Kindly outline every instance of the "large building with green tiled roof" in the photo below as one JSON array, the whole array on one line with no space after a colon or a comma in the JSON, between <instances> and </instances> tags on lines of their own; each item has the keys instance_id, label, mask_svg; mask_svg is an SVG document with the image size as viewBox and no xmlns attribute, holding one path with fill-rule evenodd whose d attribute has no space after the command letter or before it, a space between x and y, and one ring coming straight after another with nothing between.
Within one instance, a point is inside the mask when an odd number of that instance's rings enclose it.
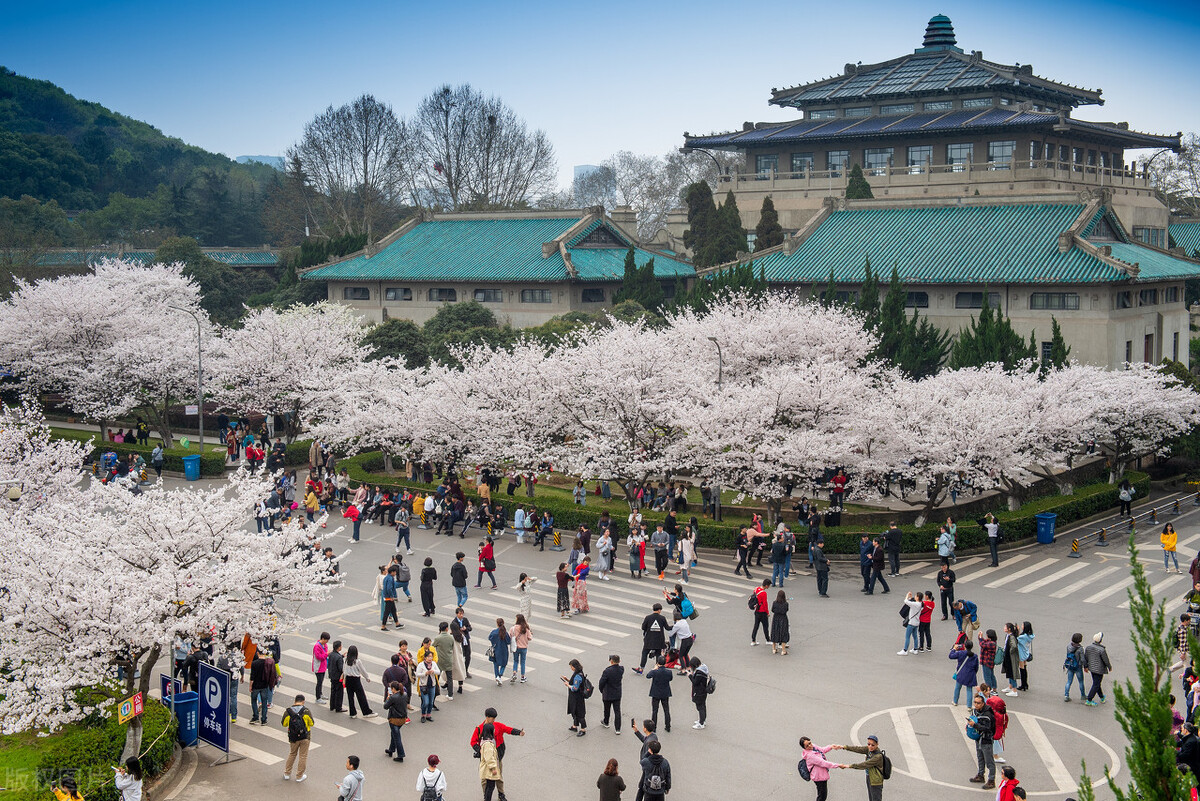
<instances>
[{"instance_id":1,"label":"large building with green tiled roof","mask_svg":"<svg viewBox=\"0 0 1200 801\"><path fill-rule=\"evenodd\" d=\"M372 247L304 272L303 279L327 281L330 300L351 306L367 323L396 318L425 323L444 303L475 300L487 305L501 321L520 327L533 326L570 311L596 311L611 305L623 276L625 256L632 244L639 267L653 258L655 272L667 294L673 293L680 278L686 286L696 275L690 263L675 255L643 248L634 238L635 220L625 208L607 216L601 207L584 210L446 213L414 218Z\"/></svg>"}]
</instances>

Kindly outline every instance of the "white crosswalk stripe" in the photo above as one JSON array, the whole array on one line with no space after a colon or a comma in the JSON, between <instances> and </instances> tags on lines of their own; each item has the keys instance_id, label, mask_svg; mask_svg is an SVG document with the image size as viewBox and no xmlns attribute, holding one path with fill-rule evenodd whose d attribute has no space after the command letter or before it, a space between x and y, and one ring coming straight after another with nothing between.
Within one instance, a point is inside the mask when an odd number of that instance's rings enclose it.
<instances>
[{"instance_id":1,"label":"white crosswalk stripe","mask_svg":"<svg viewBox=\"0 0 1200 801\"><path fill-rule=\"evenodd\" d=\"M1050 575L1037 580L1017 589L1017 593L1030 593L1044 586L1057 582L1061 579L1083 568L1092 566L1081 562L1076 562ZM1055 562L1058 560L1051 560L1050 561Z\"/></svg>"},{"instance_id":2,"label":"white crosswalk stripe","mask_svg":"<svg viewBox=\"0 0 1200 801\"><path fill-rule=\"evenodd\" d=\"M1119 566L1110 566L1102 569L1095 573L1077 581L1051 594L1050 597L1058 599L1067 597L1072 594L1083 588L1094 584L1098 582L1103 578L1121 569ZM1079 562L1084 566L1086 563Z\"/></svg>"},{"instance_id":3,"label":"white crosswalk stripe","mask_svg":"<svg viewBox=\"0 0 1200 801\"><path fill-rule=\"evenodd\" d=\"M1157 601L1165 589L1189 578L1188 574L1172 574L1171 576L1151 586L1151 592ZM1118 606L1122 609L1127 609L1131 606L1128 598Z\"/></svg>"},{"instance_id":4,"label":"white crosswalk stripe","mask_svg":"<svg viewBox=\"0 0 1200 801\"><path fill-rule=\"evenodd\" d=\"M959 576L956 583L960 583L969 582L985 576L993 576L998 575L997 568L980 565L981 569L963 576ZM1002 567L1005 571L1013 565L1021 562L1029 558L1029 554L1018 554L1008 558L1002 563Z\"/></svg>"},{"instance_id":5,"label":"white crosswalk stripe","mask_svg":"<svg viewBox=\"0 0 1200 801\"><path fill-rule=\"evenodd\" d=\"M961 571L978 564L984 561L983 557L968 557L951 564L951 569L957 574ZM927 573L923 577L927 579L935 579L940 569L940 565L938 570L933 572Z\"/></svg>"},{"instance_id":6,"label":"white crosswalk stripe","mask_svg":"<svg viewBox=\"0 0 1200 801\"><path fill-rule=\"evenodd\" d=\"M1039 571L1050 565L1056 564L1057 560L1053 558L1047 558L1033 565L1028 566L1013 573L1008 573L1000 578L986 584L987 588L992 589L1006 585ZM1009 560L1009 566L1016 560Z\"/></svg>"},{"instance_id":7,"label":"white crosswalk stripe","mask_svg":"<svg viewBox=\"0 0 1200 801\"><path fill-rule=\"evenodd\" d=\"M1084 599L1084 603L1099 603L1110 596L1125 589L1133 583L1133 579L1131 576L1125 578L1094 594Z\"/></svg>"}]
</instances>

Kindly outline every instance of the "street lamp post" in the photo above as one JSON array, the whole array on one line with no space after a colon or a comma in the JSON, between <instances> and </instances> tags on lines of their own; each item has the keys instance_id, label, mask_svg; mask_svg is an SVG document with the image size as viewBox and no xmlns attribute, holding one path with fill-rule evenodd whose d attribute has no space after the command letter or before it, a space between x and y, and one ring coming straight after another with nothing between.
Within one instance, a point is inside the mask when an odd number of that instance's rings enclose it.
<instances>
[{"instance_id":1,"label":"street lamp post","mask_svg":"<svg viewBox=\"0 0 1200 801\"><path fill-rule=\"evenodd\" d=\"M706 338L716 346L718 355L718 368L717 385L719 391L722 383L723 363L723 358L720 344L716 337L710 336Z\"/></svg>"},{"instance_id":2,"label":"street lamp post","mask_svg":"<svg viewBox=\"0 0 1200 801\"><path fill-rule=\"evenodd\" d=\"M724 173L723 167L713 154L707 150L690 148L686 147L682 147L677 150L680 154L687 155L693 153L702 153L712 159L717 170L718 180Z\"/></svg>"},{"instance_id":3,"label":"street lamp post","mask_svg":"<svg viewBox=\"0 0 1200 801\"><path fill-rule=\"evenodd\" d=\"M203 412L203 379L202 356L202 326L198 315L194 311L173 305L168 308L186 313L192 316L197 326L197 405L198 427L198 445L201 456L203 455L204 439Z\"/></svg>"},{"instance_id":4,"label":"street lamp post","mask_svg":"<svg viewBox=\"0 0 1200 801\"><path fill-rule=\"evenodd\" d=\"M722 488L719 483L712 488L714 508L713 511L714 517L718 522L722 520L721 495ZM718 339L714 336L710 336L706 338L716 346L718 355L718 371L717 382L718 392L721 388L723 369L723 357L721 347Z\"/></svg>"}]
</instances>

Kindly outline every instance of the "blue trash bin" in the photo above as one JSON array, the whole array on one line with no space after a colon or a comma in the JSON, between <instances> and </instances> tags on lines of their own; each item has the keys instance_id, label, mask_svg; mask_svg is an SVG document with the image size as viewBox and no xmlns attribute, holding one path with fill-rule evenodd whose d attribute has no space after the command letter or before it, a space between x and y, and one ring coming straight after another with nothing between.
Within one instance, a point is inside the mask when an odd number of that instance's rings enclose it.
<instances>
[{"instance_id":1,"label":"blue trash bin","mask_svg":"<svg viewBox=\"0 0 1200 801\"><path fill-rule=\"evenodd\" d=\"M1053 544L1055 537L1055 528L1057 513L1040 513L1035 515L1036 523L1037 542L1040 544Z\"/></svg>"},{"instance_id":2,"label":"blue trash bin","mask_svg":"<svg viewBox=\"0 0 1200 801\"><path fill-rule=\"evenodd\" d=\"M179 693L175 696L174 710L178 725L177 737L181 746L188 747L196 745L198 740L198 712L199 698L198 693L191 691Z\"/></svg>"},{"instance_id":3,"label":"blue trash bin","mask_svg":"<svg viewBox=\"0 0 1200 801\"><path fill-rule=\"evenodd\" d=\"M201 455L189 455L181 458L184 464L184 471L186 480L193 481L199 480L201 473Z\"/></svg>"}]
</instances>

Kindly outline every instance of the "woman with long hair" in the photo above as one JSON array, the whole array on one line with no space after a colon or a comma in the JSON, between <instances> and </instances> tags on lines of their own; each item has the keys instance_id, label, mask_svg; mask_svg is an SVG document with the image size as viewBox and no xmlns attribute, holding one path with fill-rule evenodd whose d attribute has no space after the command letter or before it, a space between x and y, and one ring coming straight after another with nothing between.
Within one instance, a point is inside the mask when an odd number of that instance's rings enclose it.
<instances>
[{"instance_id":1,"label":"woman with long hair","mask_svg":"<svg viewBox=\"0 0 1200 801\"><path fill-rule=\"evenodd\" d=\"M567 713L572 717L572 724L568 730L575 732L578 737L586 736L586 726L584 689L586 682L586 678L583 672L581 664L577 659L572 659L569 663L573 673L568 677L564 676L560 678L568 689Z\"/></svg>"},{"instance_id":2,"label":"woman with long hair","mask_svg":"<svg viewBox=\"0 0 1200 801\"><path fill-rule=\"evenodd\" d=\"M620 795L626 788L625 782L618 772L618 761L610 757L603 772L597 780L597 787L599 791L599 801L620 801Z\"/></svg>"},{"instance_id":3,"label":"woman with long hair","mask_svg":"<svg viewBox=\"0 0 1200 801\"><path fill-rule=\"evenodd\" d=\"M531 629L523 614L517 613L512 632L514 649L513 654L513 670L511 682L516 682L518 678L518 670L521 684L526 682L526 659L529 643L533 637Z\"/></svg>"},{"instance_id":4,"label":"woman with long hair","mask_svg":"<svg viewBox=\"0 0 1200 801\"><path fill-rule=\"evenodd\" d=\"M536 582L537 578L522 572L519 577L519 582L515 589L519 598L519 613L527 620L532 619L532 611L533 595L531 590L532 584Z\"/></svg>"},{"instance_id":5,"label":"woman with long hair","mask_svg":"<svg viewBox=\"0 0 1200 801\"><path fill-rule=\"evenodd\" d=\"M489 658L493 663L495 680L498 686L502 684L502 679L508 664L510 647L512 640L503 619L496 618L496 627L489 635L490 648L492 652Z\"/></svg>"},{"instance_id":6,"label":"woman with long hair","mask_svg":"<svg viewBox=\"0 0 1200 801\"><path fill-rule=\"evenodd\" d=\"M782 655L788 655L788 645L790 638L790 630L788 617L789 605L785 591L780 589L771 607L772 619L770 636L773 655L779 648Z\"/></svg>"},{"instance_id":7,"label":"woman with long hair","mask_svg":"<svg viewBox=\"0 0 1200 801\"><path fill-rule=\"evenodd\" d=\"M343 672L343 678L347 696L349 700L349 718L357 718L356 699L365 719L377 716L369 706L365 692L364 683L370 683L370 679L359 658L359 653L356 646L351 645L347 650Z\"/></svg>"},{"instance_id":8,"label":"woman with long hair","mask_svg":"<svg viewBox=\"0 0 1200 801\"><path fill-rule=\"evenodd\" d=\"M115 767L114 785L121 794L122 801L141 801L142 797L143 770L139 760L136 756L130 756L122 767Z\"/></svg>"},{"instance_id":9,"label":"woman with long hair","mask_svg":"<svg viewBox=\"0 0 1200 801\"><path fill-rule=\"evenodd\" d=\"M590 572L590 564L591 560L589 556L585 556L575 569L575 579L573 589L571 605L572 613L578 614L589 612L587 592L587 579Z\"/></svg>"},{"instance_id":10,"label":"woman with long hair","mask_svg":"<svg viewBox=\"0 0 1200 801\"><path fill-rule=\"evenodd\" d=\"M1019 668L1020 676L1020 685L1017 690L1025 691L1029 689L1027 681L1027 663L1032 661L1032 643L1035 636L1030 621L1024 621L1020 633L1017 637L1018 651L1020 662Z\"/></svg>"}]
</instances>

